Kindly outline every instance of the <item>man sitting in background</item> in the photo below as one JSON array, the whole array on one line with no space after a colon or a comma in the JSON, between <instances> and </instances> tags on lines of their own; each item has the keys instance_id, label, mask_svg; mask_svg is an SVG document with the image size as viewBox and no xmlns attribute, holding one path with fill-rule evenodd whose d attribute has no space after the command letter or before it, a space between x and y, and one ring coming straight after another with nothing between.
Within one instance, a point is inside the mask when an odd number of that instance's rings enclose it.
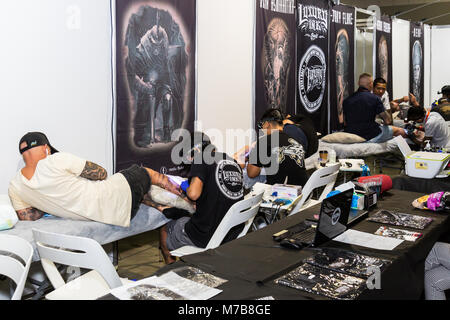
<instances>
[{"instance_id":1,"label":"man sitting in background","mask_svg":"<svg viewBox=\"0 0 450 320\"><path fill-rule=\"evenodd\" d=\"M389 94L386 89L387 89L387 83L385 79L381 78L376 78L373 83L373 94L374 94L380 98L383 104L386 113L392 122L393 121L391 109L391 104L389 98Z\"/></svg>"},{"instance_id":2,"label":"man sitting in background","mask_svg":"<svg viewBox=\"0 0 450 320\"><path fill-rule=\"evenodd\" d=\"M130 226L130 220L135 216L144 197L150 188L151 184L159 186L177 195L181 195L181 189L167 177L153 170L135 165L111 176L108 179L106 170L97 164L90 162L68 153L59 152L51 146L45 134L37 132L31 132L23 136L19 143L19 150L23 157L25 165L10 182L8 193L13 206L20 220L37 220L47 213L57 216L77 220L92 220L104 223L126 227Z\"/></svg>"},{"instance_id":3,"label":"man sitting in background","mask_svg":"<svg viewBox=\"0 0 450 320\"><path fill-rule=\"evenodd\" d=\"M407 137L403 129L391 126L392 120L386 112L382 102L380 98L372 93L373 87L373 80L371 74L363 73L359 79L359 89L351 96L344 100L343 108L344 110L344 123L345 127L344 131L350 133L355 134L363 138L372 143L380 143L392 139L393 136L401 135ZM384 125L380 125L375 121L377 114L383 119Z\"/></svg>"}]
</instances>

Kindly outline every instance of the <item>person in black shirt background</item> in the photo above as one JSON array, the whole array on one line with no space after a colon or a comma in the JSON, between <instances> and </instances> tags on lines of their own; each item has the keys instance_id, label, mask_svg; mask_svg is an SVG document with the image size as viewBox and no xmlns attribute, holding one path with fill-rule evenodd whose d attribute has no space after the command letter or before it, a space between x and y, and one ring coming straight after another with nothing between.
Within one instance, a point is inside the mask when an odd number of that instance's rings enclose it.
<instances>
[{"instance_id":1,"label":"person in black shirt background","mask_svg":"<svg viewBox=\"0 0 450 320\"><path fill-rule=\"evenodd\" d=\"M205 248L221 221L232 205L243 199L243 177L242 170L236 162L226 154L216 151L208 136L198 131L192 134L189 142L181 142L190 144L182 149L182 157L188 171L188 187L182 186L189 200L194 201L196 205L196 212L191 216L183 213L181 209L162 207L156 207L170 218L181 217L166 224L160 231L160 246L166 263L176 262L174 258L170 256L170 251L187 245ZM243 229L244 224L240 224L229 231L222 243L235 239Z\"/></svg>"},{"instance_id":2,"label":"person in black shirt background","mask_svg":"<svg viewBox=\"0 0 450 320\"><path fill-rule=\"evenodd\" d=\"M269 109L264 114L259 124L260 129L267 131L265 135L257 140L255 147L250 152L247 161L247 174L249 178L253 179L261 175L265 175L267 180L266 184L284 183L303 186L308 179L305 166L305 150L303 145L293 137L287 134L283 131L284 125L284 117L278 109ZM240 163L241 167L245 167L246 163ZM239 159L239 154L235 156ZM298 138L300 141L305 139Z\"/></svg>"}]
</instances>

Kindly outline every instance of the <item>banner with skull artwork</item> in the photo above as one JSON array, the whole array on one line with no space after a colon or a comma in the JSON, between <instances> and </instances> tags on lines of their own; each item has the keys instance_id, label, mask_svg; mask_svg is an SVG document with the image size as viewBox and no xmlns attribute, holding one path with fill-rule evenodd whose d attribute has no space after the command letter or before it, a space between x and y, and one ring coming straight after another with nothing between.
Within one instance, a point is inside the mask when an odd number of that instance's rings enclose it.
<instances>
[{"instance_id":1,"label":"banner with skull artwork","mask_svg":"<svg viewBox=\"0 0 450 320\"><path fill-rule=\"evenodd\" d=\"M387 83L387 91L389 95L390 100L394 100L393 93L393 72L392 62L393 58L392 55L392 19L388 16L383 16L377 20L376 35L376 78L383 78Z\"/></svg>"},{"instance_id":2,"label":"banner with skull artwork","mask_svg":"<svg viewBox=\"0 0 450 320\"><path fill-rule=\"evenodd\" d=\"M344 123L343 108L343 101L354 92L354 38L355 16L355 8L342 5L335 5L330 8L330 48L329 52L330 92L330 128L331 132L340 131L343 127Z\"/></svg>"},{"instance_id":3,"label":"banner with skull artwork","mask_svg":"<svg viewBox=\"0 0 450 320\"><path fill-rule=\"evenodd\" d=\"M410 92L414 95L421 106L423 106L424 100L424 29L423 24L411 22L410 25L410 52L411 56L410 61Z\"/></svg>"},{"instance_id":4,"label":"banner with skull artwork","mask_svg":"<svg viewBox=\"0 0 450 320\"><path fill-rule=\"evenodd\" d=\"M297 3L297 107L297 113L309 116L312 120L317 131L326 134L329 132L328 107L328 43L329 21L329 2L325 0L298 0Z\"/></svg>"},{"instance_id":5,"label":"banner with skull artwork","mask_svg":"<svg viewBox=\"0 0 450 320\"><path fill-rule=\"evenodd\" d=\"M286 114L295 114L295 41L296 31L295 8L295 0L280 1L272 0L256 0L256 48L255 56L256 62L255 75L255 124L259 121L265 110L272 108L279 108Z\"/></svg>"},{"instance_id":6,"label":"banner with skull artwork","mask_svg":"<svg viewBox=\"0 0 450 320\"><path fill-rule=\"evenodd\" d=\"M195 65L196 21L196 0L116 0L116 89L117 93L116 130L116 172L133 164L144 165L162 173L177 174L181 168L174 165L171 159L171 151L176 142L176 130L181 128L193 130L195 118Z\"/></svg>"}]
</instances>

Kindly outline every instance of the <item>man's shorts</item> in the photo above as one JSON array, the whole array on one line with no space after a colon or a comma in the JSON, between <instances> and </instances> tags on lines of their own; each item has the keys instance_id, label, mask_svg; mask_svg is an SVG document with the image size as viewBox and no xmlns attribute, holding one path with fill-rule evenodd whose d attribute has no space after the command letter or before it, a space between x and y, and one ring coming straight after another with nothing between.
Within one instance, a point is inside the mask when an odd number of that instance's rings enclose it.
<instances>
[{"instance_id":1,"label":"man's shorts","mask_svg":"<svg viewBox=\"0 0 450 320\"><path fill-rule=\"evenodd\" d=\"M381 133L377 136L366 142L369 143L382 143L387 141L393 138L393 131L392 126L382 125L380 125Z\"/></svg>"},{"instance_id":2,"label":"man's shorts","mask_svg":"<svg viewBox=\"0 0 450 320\"><path fill-rule=\"evenodd\" d=\"M195 246L188 236L185 231L185 225L190 219L190 217L183 217L176 220L172 220L166 225L167 231L167 237L166 241L167 247L170 251L180 248L184 246Z\"/></svg>"},{"instance_id":3,"label":"man's shorts","mask_svg":"<svg viewBox=\"0 0 450 320\"><path fill-rule=\"evenodd\" d=\"M132 165L130 168L119 171L126 179L129 185L131 190L132 199L131 220L135 216L137 212L145 194L150 190L151 180L149 175L146 169L137 165Z\"/></svg>"}]
</instances>

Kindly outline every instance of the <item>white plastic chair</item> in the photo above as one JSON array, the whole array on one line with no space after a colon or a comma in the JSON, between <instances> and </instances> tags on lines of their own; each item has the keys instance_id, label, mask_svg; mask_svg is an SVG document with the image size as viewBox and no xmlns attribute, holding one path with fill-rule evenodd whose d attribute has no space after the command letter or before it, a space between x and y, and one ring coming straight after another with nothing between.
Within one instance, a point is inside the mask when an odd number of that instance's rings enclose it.
<instances>
[{"instance_id":1,"label":"white plastic chair","mask_svg":"<svg viewBox=\"0 0 450 320\"><path fill-rule=\"evenodd\" d=\"M111 289L121 286L132 281L119 278L117 273L108 256L99 243L92 239L81 237L52 233L40 230L33 229L33 233L44 270L55 290L46 295L45 299L52 300L93 300L109 293ZM79 276L73 280L66 283L59 272L54 263L61 264L78 268L90 269L91 271Z\"/></svg>"},{"instance_id":2,"label":"white plastic chair","mask_svg":"<svg viewBox=\"0 0 450 320\"><path fill-rule=\"evenodd\" d=\"M308 208L319 203L321 203L328 193L332 191L338 174L339 173L340 163L336 163L335 165L324 167L317 170L312 174L302 189L302 197L294 208L289 215L292 215ZM318 188L325 186L323 191L318 200L310 199L313 191Z\"/></svg>"},{"instance_id":3,"label":"white plastic chair","mask_svg":"<svg viewBox=\"0 0 450 320\"><path fill-rule=\"evenodd\" d=\"M0 235L0 274L5 275L16 283L16 288L11 298L13 300L20 300L22 296L25 284L31 263L33 252L33 248L29 242L24 239L17 236L9 235ZM15 255L16 256L23 260L24 264L9 254Z\"/></svg>"},{"instance_id":4,"label":"white plastic chair","mask_svg":"<svg viewBox=\"0 0 450 320\"><path fill-rule=\"evenodd\" d=\"M206 248L201 248L193 246L185 246L177 249L170 252L172 256L180 257L183 256L201 252L220 246L223 240L231 228L245 222L244 228L237 238L244 236L248 231L259 209L264 192L260 192L253 196L235 203L227 212L211 238Z\"/></svg>"}]
</instances>

